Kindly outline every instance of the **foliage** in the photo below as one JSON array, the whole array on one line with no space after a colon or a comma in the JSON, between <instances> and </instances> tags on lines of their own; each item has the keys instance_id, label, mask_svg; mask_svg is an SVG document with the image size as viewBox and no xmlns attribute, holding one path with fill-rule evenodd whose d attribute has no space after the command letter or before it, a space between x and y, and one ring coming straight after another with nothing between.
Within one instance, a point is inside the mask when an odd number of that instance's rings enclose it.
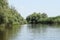
<instances>
[{"instance_id":1,"label":"foliage","mask_svg":"<svg viewBox=\"0 0 60 40\"><path fill-rule=\"evenodd\" d=\"M44 22L47 18L48 17L47 14L43 13L44 14L34 12L33 14L29 15L26 19L28 23L42 23L43 20Z\"/></svg>"},{"instance_id":2,"label":"foliage","mask_svg":"<svg viewBox=\"0 0 60 40\"><path fill-rule=\"evenodd\" d=\"M9 0L0 0L0 24L6 24L4 25L8 24L6 25L13 24L24 24L25 23L25 19L20 15L14 7L10 7L8 6L8 2L7 1Z\"/></svg>"},{"instance_id":3,"label":"foliage","mask_svg":"<svg viewBox=\"0 0 60 40\"><path fill-rule=\"evenodd\" d=\"M42 24L59 24L60 22L60 16L54 17L47 17L49 16L45 13L38 13L34 12L33 14L29 15L26 19L28 23L35 24L41 23Z\"/></svg>"}]
</instances>

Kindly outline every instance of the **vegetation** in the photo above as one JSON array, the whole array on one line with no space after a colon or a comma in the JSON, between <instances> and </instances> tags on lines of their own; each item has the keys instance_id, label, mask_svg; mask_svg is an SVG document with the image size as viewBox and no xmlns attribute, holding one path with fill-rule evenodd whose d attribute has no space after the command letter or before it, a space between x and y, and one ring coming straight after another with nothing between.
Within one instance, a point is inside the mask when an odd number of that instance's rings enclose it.
<instances>
[{"instance_id":1,"label":"vegetation","mask_svg":"<svg viewBox=\"0 0 60 40\"><path fill-rule=\"evenodd\" d=\"M54 17L47 17L49 16L45 13L38 13L34 12L33 14L29 15L26 19L28 23L35 24L41 23L42 24L60 24L60 16Z\"/></svg>"},{"instance_id":2,"label":"vegetation","mask_svg":"<svg viewBox=\"0 0 60 40\"><path fill-rule=\"evenodd\" d=\"M42 13L42 14L41 13L36 13L35 11L33 14L30 15L26 18L26 20L17 11L14 7L9 7L9 5L8 5L8 0L0 0L0 25L5 25L5 26L12 26L13 24L18 24L21 25L21 24L25 24L25 23L35 23L35 24L41 23L41 24L53 24L53 23L59 24L60 23L60 16L57 16L57 17L48 17L48 15L46 13ZM27 21L26 20L27 20Z\"/></svg>"},{"instance_id":3,"label":"vegetation","mask_svg":"<svg viewBox=\"0 0 60 40\"><path fill-rule=\"evenodd\" d=\"M24 24L25 23L25 19L17 12L15 8L11 7L8 6L7 0L0 0L0 24Z\"/></svg>"}]
</instances>

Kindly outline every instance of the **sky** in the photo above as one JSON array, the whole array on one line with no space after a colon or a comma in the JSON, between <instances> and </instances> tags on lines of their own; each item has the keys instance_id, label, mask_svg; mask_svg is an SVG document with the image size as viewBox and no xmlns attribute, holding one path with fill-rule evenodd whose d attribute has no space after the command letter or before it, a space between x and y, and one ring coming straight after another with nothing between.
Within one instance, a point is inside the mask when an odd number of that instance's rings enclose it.
<instances>
[{"instance_id":1,"label":"sky","mask_svg":"<svg viewBox=\"0 0 60 40\"><path fill-rule=\"evenodd\" d=\"M29 15L33 13L34 12L40 13L38 12L42 13L46 13L49 17L52 16L56 16L60 15L60 0L9 0L8 2L10 6L16 7L14 8L25 18Z\"/></svg>"}]
</instances>

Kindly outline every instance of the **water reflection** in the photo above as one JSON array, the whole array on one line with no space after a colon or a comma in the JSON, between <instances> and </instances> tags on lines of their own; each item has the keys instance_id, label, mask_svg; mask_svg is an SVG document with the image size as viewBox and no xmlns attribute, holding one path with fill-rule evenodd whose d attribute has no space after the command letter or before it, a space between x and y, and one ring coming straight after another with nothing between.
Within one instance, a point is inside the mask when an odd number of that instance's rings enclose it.
<instances>
[{"instance_id":1,"label":"water reflection","mask_svg":"<svg viewBox=\"0 0 60 40\"><path fill-rule=\"evenodd\" d=\"M30 36L31 37L33 37L29 39L35 40L59 40L60 36L59 32L60 34L60 25L50 25L38 24L34 24L32 25L30 24L26 27L29 27L27 29L29 30ZM57 38L58 38L59 39L57 39Z\"/></svg>"},{"instance_id":2,"label":"water reflection","mask_svg":"<svg viewBox=\"0 0 60 40\"><path fill-rule=\"evenodd\" d=\"M4 32L0 31L0 40L4 40L5 39L4 34L5 36Z\"/></svg>"},{"instance_id":3,"label":"water reflection","mask_svg":"<svg viewBox=\"0 0 60 40\"><path fill-rule=\"evenodd\" d=\"M19 26L14 26L14 27L9 29L9 28L2 29L0 26L0 40L10 40L15 36L16 36L17 33L20 28L20 26L18 27Z\"/></svg>"},{"instance_id":4,"label":"water reflection","mask_svg":"<svg viewBox=\"0 0 60 40\"><path fill-rule=\"evenodd\" d=\"M60 25L50 25L38 24L25 24L27 25L18 26L20 27L16 26L15 26L11 29L4 29L4 31L0 31L0 40L60 40Z\"/></svg>"},{"instance_id":5,"label":"water reflection","mask_svg":"<svg viewBox=\"0 0 60 40\"><path fill-rule=\"evenodd\" d=\"M31 24L27 26L29 30L29 32L33 33L34 34L39 33L40 35L41 32L45 32L46 30L47 25L46 27L46 25L44 26L40 24L41 25L37 24L33 25L35 24L31 25Z\"/></svg>"}]
</instances>

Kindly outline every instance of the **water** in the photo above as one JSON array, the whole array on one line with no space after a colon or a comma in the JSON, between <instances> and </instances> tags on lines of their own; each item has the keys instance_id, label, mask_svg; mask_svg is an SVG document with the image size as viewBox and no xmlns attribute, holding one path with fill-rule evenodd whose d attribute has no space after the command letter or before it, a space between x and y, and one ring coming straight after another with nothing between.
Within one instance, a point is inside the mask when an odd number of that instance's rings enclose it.
<instances>
[{"instance_id":1,"label":"water","mask_svg":"<svg viewBox=\"0 0 60 40\"><path fill-rule=\"evenodd\" d=\"M36 24L30 25L32 24L25 24L27 25L22 25L22 26L16 29L14 27L14 29L3 32L0 31L0 40L60 40L60 26L58 25L46 25L40 24ZM16 25L16 27L17 27L17 26Z\"/></svg>"}]
</instances>

